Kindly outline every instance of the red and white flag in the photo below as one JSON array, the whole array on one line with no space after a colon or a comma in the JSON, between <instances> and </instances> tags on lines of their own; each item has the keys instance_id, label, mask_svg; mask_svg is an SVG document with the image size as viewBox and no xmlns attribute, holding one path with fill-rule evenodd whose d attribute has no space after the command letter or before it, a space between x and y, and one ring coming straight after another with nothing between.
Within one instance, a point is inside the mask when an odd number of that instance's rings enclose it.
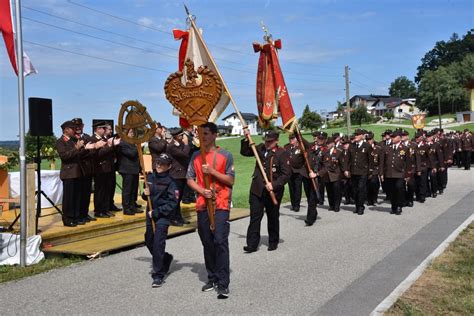
<instances>
[{"instance_id":1,"label":"red and white flag","mask_svg":"<svg viewBox=\"0 0 474 316\"><path fill-rule=\"evenodd\" d=\"M173 30L174 39L180 39L182 40L179 52L179 70L185 72L184 63L187 58L191 59L194 63L195 68L197 69L201 66L206 66L215 73L218 73L217 69L213 66L212 60L212 56L210 56L205 48L204 44L196 33L195 29L192 27L187 31ZM225 110L230 101L229 97L223 89L223 91L218 103L213 110L208 120L215 123L219 117ZM186 73L184 73L183 80L186 80ZM180 123L182 127L182 121L180 118Z\"/></svg>"},{"instance_id":2,"label":"red and white flag","mask_svg":"<svg viewBox=\"0 0 474 316\"><path fill-rule=\"evenodd\" d=\"M10 0L0 0L0 31L2 34L10 61L15 72L18 76L18 71L15 51L15 40L13 22ZM37 73L37 71L31 62L27 54L23 51L23 70L24 76L26 76L33 73Z\"/></svg>"}]
</instances>

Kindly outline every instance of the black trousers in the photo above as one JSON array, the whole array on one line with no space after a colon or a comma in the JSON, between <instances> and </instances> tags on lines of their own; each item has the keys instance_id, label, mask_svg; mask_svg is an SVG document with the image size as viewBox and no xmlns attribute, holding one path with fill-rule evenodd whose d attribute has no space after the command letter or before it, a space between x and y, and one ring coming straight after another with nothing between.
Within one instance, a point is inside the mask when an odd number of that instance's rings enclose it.
<instances>
[{"instance_id":1,"label":"black trousers","mask_svg":"<svg viewBox=\"0 0 474 316\"><path fill-rule=\"evenodd\" d=\"M341 181L342 191L342 195L343 195L345 199L345 203L348 204L353 198L353 194L351 184L351 180L349 179L344 179L342 180Z\"/></svg>"},{"instance_id":2,"label":"black trousers","mask_svg":"<svg viewBox=\"0 0 474 316\"><path fill-rule=\"evenodd\" d=\"M94 209L95 213L100 213L112 210L111 209L111 193L115 191L114 183L112 183L112 173L110 172L108 173L99 173L94 176Z\"/></svg>"},{"instance_id":3,"label":"black trousers","mask_svg":"<svg viewBox=\"0 0 474 316\"><path fill-rule=\"evenodd\" d=\"M376 175L372 175L372 177L368 179L367 186L367 196L368 204L376 204L377 202L380 185L379 177Z\"/></svg>"},{"instance_id":4,"label":"black trousers","mask_svg":"<svg viewBox=\"0 0 474 316\"><path fill-rule=\"evenodd\" d=\"M316 220L318 215L317 208L318 199L317 198L316 192L313 186L311 179L303 177L303 186L307 199L307 204L308 202L306 221L309 223L314 223ZM317 181L316 178L315 181Z\"/></svg>"},{"instance_id":5,"label":"black trousers","mask_svg":"<svg viewBox=\"0 0 474 316\"><path fill-rule=\"evenodd\" d=\"M464 165L465 170L470 170L471 162L471 151L464 151L462 152Z\"/></svg>"},{"instance_id":6,"label":"black trousers","mask_svg":"<svg viewBox=\"0 0 474 316\"><path fill-rule=\"evenodd\" d=\"M203 246L205 264L208 275L208 280L216 283L226 288L229 286L230 280L230 265L229 244L228 239L230 231L229 215L229 211L225 210L215 210L215 231L211 232L209 219L207 210L198 212L198 233Z\"/></svg>"},{"instance_id":7,"label":"black trousers","mask_svg":"<svg viewBox=\"0 0 474 316\"><path fill-rule=\"evenodd\" d=\"M134 210L137 199L139 180L139 174L121 174L122 178L122 202L123 210Z\"/></svg>"},{"instance_id":8,"label":"black trousers","mask_svg":"<svg viewBox=\"0 0 474 316\"><path fill-rule=\"evenodd\" d=\"M181 211L181 201L183 197L184 188L186 184L186 179L174 179L177 189L179 192L179 194L177 206L173 213L171 217L171 219L176 221L183 222L184 220Z\"/></svg>"},{"instance_id":9,"label":"black trousers","mask_svg":"<svg viewBox=\"0 0 474 316\"><path fill-rule=\"evenodd\" d=\"M429 185L429 190L428 188L429 195L431 195L435 193L437 193L438 189L437 174L438 173L433 173L432 168L428 169L428 176L429 180L427 182Z\"/></svg>"},{"instance_id":10,"label":"black trousers","mask_svg":"<svg viewBox=\"0 0 474 316\"><path fill-rule=\"evenodd\" d=\"M414 197L416 189L416 181L414 176L411 176L408 181L406 181L405 200L406 203L415 201L414 200Z\"/></svg>"},{"instance_id":11,"label":"black trousers","mask_svg":"<svg viewBox=\"0 0 474 316\"><path fill-rule=\"evenodd\" d=\"M303 176L299 173L293 173L290 178L289 182L288 182L290 198L292 208L299 208L300 206L302 195L302 190Z\"/></svg>"},{"instance_id":12,"label":"black trousers","mask_svg":"<svg viewBox=\"0 0 474 316\"><path fill-rule=\"evenodd\" d=\"M148 215L146 218L146 222L145 243L152 256L152 263L153 267L152 278L155 279L163 279L165 275L169 270L172 259L172 255L165 251L169 225L169 219L160 219L154 223L156 223L156 229L153 233L152 222Z\"/></svg>"},{"instance_id":13,"label":"black trousers","mask_svg":"<svg viewBox=\"0 0 474 316\"><path fill-rule=\"evenodd\" d=\"M267 215L267 225L270 244L279 244L279 210L283 192L279 192L276 196L279 205L274 205L267 190L264 190L262 196L260 197L250 192L249 200L250 208L250 221L247 232L247 246L253 248L257 248L260 242L260 236L261 222L265 211Z\"/></svg>"},{"instance_id":14,"label":"black trousers","mask_svg":"<svg viewBox=\"0 0 474 316\"><path fill-rule=\"evenodd\" d=\"M393 211L397 210L398 207L403 207L405 204L405 180L402 178L387 178L383 181L387 183L387 188L390 192L390 199L392 212Z\"/></svg>"},{"instance_id":15,"label":"black trousers","mask_svg":"<svg viewBox=\"0 0 474 316\"><path fill-rule=\"evenodd\" d=\"M453 164L456 164L458 168L462 168L461 167L463 163L462 151L461 153L461 151L456 151L453 156Z\"/></svg>"},{"instance_id":16,"label":"black trousers","mask_svg":"<svg viewBox=\"0 0 474 316\"><path fill-rule=\"evenodd\" d=\"M341 196L341 181L339 180L337 181L331 182L329 181L325 182L325 187L326 187L329 205L329 208L335 210L339 210L340 208L342 194Z\"/></svg>"},{"instance_id":17,"label":"black trousers","mask_svg":"<svg viewBox=\"0 0 474 316\"><path fill-rule=\"evenodd\" d=\"M81 198L79 212L79 218L84 219L88 216L90 202L91 194L92 180L92 176L85 176L80 178L81 190Z\"/></svg>"},{"instance_id":18,"label":"black trousers","mask_svg":"<svg viewBox=\"0 0 474 316\"><path fill-rule=\"evenodd\" d=\"M80 178L76 178L74 179L66 179L62 180L63 184L63 191L62 210L63 214L62 217L63 223L72 223L80 219L80 213L82 192L81 191L82 187L82 183Z\"/></svg>"},{"instance_id":19,"label":"black trousers","mask_svg":"<svg viewBox=\"0 0 474 316\"><path fill-rule=\"evenodd\" d=\"M416 199L420 201L424 201L427 195L428 177L428 170L423 170L425 171L421 171L420 175L415 175L415 189Z\"/></svg>"},{"instance_id":20,"label":"black trousers","mask_svg":"<svg viewBox=\"0 0 474 316\"><path fill-rule=\"evenodd\" d=\"M320 199L318 200L318 204L322 205L324 204L325 196L325 181L321 177L317 177L317 180L319 184L319 189Z\"/></svg>"},{"instance_id":21,"label":"black trousers","mask_svg":"<svg viewBox=\"0 0 474 316\"><path fill-rule=\"evenodd\" d=\"M352 189L354 193L354 196L356 208L363 207L366 199L367 193L367 176L365 175L352 175L351 177L351 181Z\"/></svg>"}]
</instances>

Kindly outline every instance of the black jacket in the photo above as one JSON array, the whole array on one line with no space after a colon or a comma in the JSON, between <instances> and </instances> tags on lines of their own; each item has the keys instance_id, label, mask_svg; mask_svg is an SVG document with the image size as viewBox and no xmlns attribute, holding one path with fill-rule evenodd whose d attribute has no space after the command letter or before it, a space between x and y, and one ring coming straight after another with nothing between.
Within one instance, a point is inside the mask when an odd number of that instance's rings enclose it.
<instances>
[{"instance_id":1,"label":"black jacket","mask_svg":"<svg viewBox=\"0 0 474 316\"><path fill-rule=\"evenodd\" d=\"M153 211L152 215L154 220L156 221L161 219L165 219L169 220L172 214L173 210L177 207L178 203L177 194L178 196L177 188L175 184L168 171L163 173L157 173L156 171L152 173L147 175L147 181L149 188ZM142 198L147 201L147 196L142 193Z\"/></svg>"},{"instance_id":2,"label":"black jacket","mask_svg":"<svg viewBox=\"0 0 474 316\"><path fill-rule=\"evenodd\" d=\"M118 169L119 173L126 174L138 174L140 171L140 164L138 154L137 146L126 142L122 139L118 147L117 158Z\"/></svg>"}]
</instances>

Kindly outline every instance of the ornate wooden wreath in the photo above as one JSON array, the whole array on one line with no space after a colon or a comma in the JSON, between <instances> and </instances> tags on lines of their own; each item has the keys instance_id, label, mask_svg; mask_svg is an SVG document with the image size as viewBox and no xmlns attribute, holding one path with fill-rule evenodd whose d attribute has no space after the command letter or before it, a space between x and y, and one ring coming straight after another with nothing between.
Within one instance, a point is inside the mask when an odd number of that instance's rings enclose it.
<instances>
[{"instance_id":1,"label":"ornate wooden wreath","mask_svg":"<svg viewBox=\"0 0 474 316\"><path fill-rule=\"evenodd\" d=\"M170 103L186 117L190 124L199 126L207 122L210 114L220 99L222 92L222 83L216 74L206 67L200 66L196 73L194 67L194 63L188 58L185 63L186 69L186 83L184 86L182 80L183 72L179 71L171 74L166 81L164 88L166 97Z\"/></svg>"},{"instance_id":2,"label":"ornate wooden wreath","mask_svg":"<svg viewBox=\"0 0 474 316\"><path fill-rule=\"evenodd\" d=\"M123 103L119 113L118 124L116 127L117 132L122 139L127 142L133 144L140 144L149 140L154 134L156 130L156 123L154 122L144 106L140 102L131 100ZM133 137L128 136L128 130L133 128L135 136Z\"/></svg>"}]
</instances>

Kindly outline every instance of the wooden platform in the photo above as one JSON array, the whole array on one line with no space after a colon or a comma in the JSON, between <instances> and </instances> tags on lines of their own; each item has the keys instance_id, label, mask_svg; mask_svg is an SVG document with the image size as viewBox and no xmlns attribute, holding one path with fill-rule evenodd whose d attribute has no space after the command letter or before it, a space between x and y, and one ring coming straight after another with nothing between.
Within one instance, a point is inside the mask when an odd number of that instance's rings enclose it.
<instances>
[{"instance_id":1,"label":"wooden platform","mask_svg":"<svg viewBox=\"0 0 474 316\"><path fill-rule=\"evenodd\" d=\"M42 215L39 220L39 224L40 234L43 240L42 251L49 253L58 253L80 255L95 256L122 249L142 244L144 243L145 221L145 213L137 214L133 216L123 215L123 212L117 212L115 217L103 219L99 217L96 221L74 227L64 227L62 223L61 216L54 208L42 209ZM171 237L195 231L197 226L197 217L194 208L194 204L182 204L182 209L183 217L192 223L182 227L170 226L168 236ZM0 225L6 227L15 219L18 209L14 209L9 211L5 211L0 219ZM230 218L233 220L249 216L249 209L232 209ZM115 200L120 207L120 195L116 195ZM13 228L19 231L19 221ZM144 201L138 202L144 205ZM93 215L91 211L89 215ZM93 209L92 204L90 209Z\"/></svg>"}]
</instances>

